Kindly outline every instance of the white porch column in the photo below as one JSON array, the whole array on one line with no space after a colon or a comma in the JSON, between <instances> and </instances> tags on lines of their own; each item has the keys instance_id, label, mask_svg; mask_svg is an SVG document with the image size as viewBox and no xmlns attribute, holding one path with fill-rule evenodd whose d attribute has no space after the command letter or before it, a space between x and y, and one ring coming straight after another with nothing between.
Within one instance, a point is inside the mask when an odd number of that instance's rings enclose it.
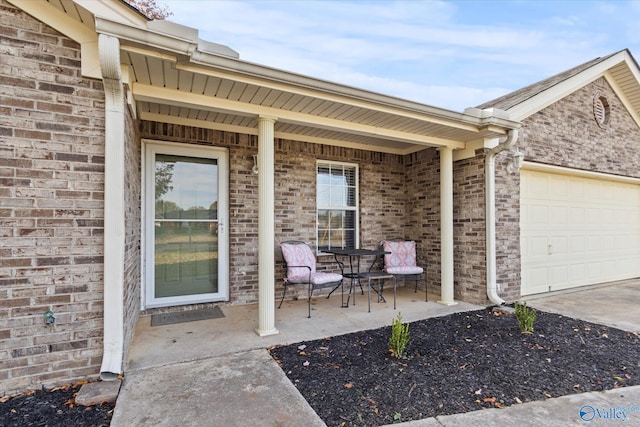
<instances>
[{"instance_id":1,"label":"white porch column","mask_svg":"<svg viewBox=\"0 0 640 427\"><path fill-rule=\"evenodd\" d=\"M441 233L441 297L439 303L446 305L453 305L457 303L454 300L454 256L453 233L453 157L452 155L453 149L449 147L442 147L439 149L440 157L440 183Z\"/></svg>"},{"instance_id":2,"label":"white porch column","mask_svg":"<svg viewBox=\"0 0 640 427\"><path fill-rule=\"evenodd\" d=\"M274 199L275 195L274 172L274 130L275 118L259 116L258 121L258 151L259 215L258 221L259 227L259 285L259 298L258 302L259 318L259 324L256 333L260 336L272 335L279 333L275 326L275 258L274 254L275 242L275 217L274 212L275 208Z\"/></svg>"}]
</instances>

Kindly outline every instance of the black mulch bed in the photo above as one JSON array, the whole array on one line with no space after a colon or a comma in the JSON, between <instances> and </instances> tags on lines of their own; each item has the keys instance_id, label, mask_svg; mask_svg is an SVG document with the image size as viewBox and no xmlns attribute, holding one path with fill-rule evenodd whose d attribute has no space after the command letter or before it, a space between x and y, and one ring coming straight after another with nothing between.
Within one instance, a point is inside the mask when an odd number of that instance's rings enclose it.
<instances>
[{"instance_id":1,"label":"black mulch bed","mask_svg":"<svg viewBox=\"0 0 640 427\"><path fill-rule=\"evenodd\" d=\"M5 398L0 399L0 426L6 427L31 426L63 427L103 427L109 427L116 402L92 406L81 406L75 404L75 397L82 384L61 386L51 390L42 390L26 393L6 400Z\"/></svg>"},{"instance_id":2,"label":"black mulch bed","mask_svg":"<svg viewBox=\"0 0 640 427\"><path fill-rule=\"evenodd\" d=\"M407 358L398 360L391 357L388 351L389 327L271 348L271 354L311 406L328 426L379 425L511 405L589 391L597 391L640 384L640 338L636 334L555 314L538 312L534 334L521 334L514 315L493 313L489 308L415 322L410 325L410 342L407 347Z\"/></svg>"}]
</instances>

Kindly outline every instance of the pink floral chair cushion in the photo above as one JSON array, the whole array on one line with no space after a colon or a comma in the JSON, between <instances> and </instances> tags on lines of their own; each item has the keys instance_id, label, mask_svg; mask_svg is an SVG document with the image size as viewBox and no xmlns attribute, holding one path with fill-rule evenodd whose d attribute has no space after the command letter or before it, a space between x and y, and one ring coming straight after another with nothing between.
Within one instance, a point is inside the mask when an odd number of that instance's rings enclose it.
<instances>
[{"instance_id":1,"label":"pink floral chair cushion","mask_svg":"<svg viewBox=\"0 0 640 427\"><path fill-rule=\"evenodd\" d=\"M281 247L283 256L288 266L287 275L287 280L291 283L310 283L314 285L320 285L328 283L335 282L342 280L342 275L335 273L316 272L316 259L310 247L306 244L281 243Z\"/></svg>"},{"instance_id":2,"label":"pink floral chair cushion","mask_svg":"<svg viewBox=\"0 0 640 427\"><path fill-rule=\"evenodd\" d=\"M386 272L391 274L406 275L420 274L424 271L422 267L417 266L416 247L415 241L383 241L383 249L392 253L384 255L384 268Z\"/></svg>"}]
</instances>

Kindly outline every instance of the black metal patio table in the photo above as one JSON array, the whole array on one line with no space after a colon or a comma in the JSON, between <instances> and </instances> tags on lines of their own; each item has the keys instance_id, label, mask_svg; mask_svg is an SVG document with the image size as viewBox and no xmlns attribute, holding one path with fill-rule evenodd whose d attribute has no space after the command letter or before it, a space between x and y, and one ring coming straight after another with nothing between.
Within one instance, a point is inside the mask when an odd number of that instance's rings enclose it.
<instances>
[{"instance_id":1,"label":"black metal patio table","mask_svg":"<svg viewBox=\"0 0 640 427\"><path fill-rule=\"evenodd\" d=\"M354 248L350 249L326 249L322 252L333 254L341 270L343 277L351 280L346 306L343 303L343 307L348 307L350 301L351 293L353 289L355 280L359 284L363 294L362 285L360 279L362 275L370 273L379 256L391 253L380 249L367 249ZM374 256L374 258L366 273L361 273L360 268L360 262L362 256ZM348 257L349 271L345 271L346 269L345 263L338 258L339 256ZM384 299L380 293L374 288L374 290L384 302ZM354 306L355 304L355 290L354 292Z\"/></svg>"}]
</instances>

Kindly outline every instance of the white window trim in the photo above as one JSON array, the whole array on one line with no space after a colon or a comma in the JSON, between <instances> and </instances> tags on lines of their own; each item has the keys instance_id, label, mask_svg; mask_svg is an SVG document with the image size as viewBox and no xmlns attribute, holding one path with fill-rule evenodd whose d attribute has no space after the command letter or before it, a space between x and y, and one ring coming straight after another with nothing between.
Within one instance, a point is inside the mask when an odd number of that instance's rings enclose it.
<instances>
[{"instance_id":1,"label":"white window trim","mask_svg":"<svg viewBox=\"0 0 640 427\"><path fill-rule=\"evenodd\" d=\"M359 184L360 180L359 165L356 163L343 162L317 159L315 167L316 185L316 218L315 237L314 237L317 255L332 255L325 252L323 252L319 249L318 240L318 210L323 209L331 209L336 207L330 206L319 206L317 197L318 193L317 182L318 170L318 166L322 164L333 165L338 166L351 167L355 169L355 207L349 207L344 210L350 210L355 212L355 247L356 249L360 248L360 232L359 228L360 220L360 206L359 201L360 197Z\"/></svg>"}]
</instances>

